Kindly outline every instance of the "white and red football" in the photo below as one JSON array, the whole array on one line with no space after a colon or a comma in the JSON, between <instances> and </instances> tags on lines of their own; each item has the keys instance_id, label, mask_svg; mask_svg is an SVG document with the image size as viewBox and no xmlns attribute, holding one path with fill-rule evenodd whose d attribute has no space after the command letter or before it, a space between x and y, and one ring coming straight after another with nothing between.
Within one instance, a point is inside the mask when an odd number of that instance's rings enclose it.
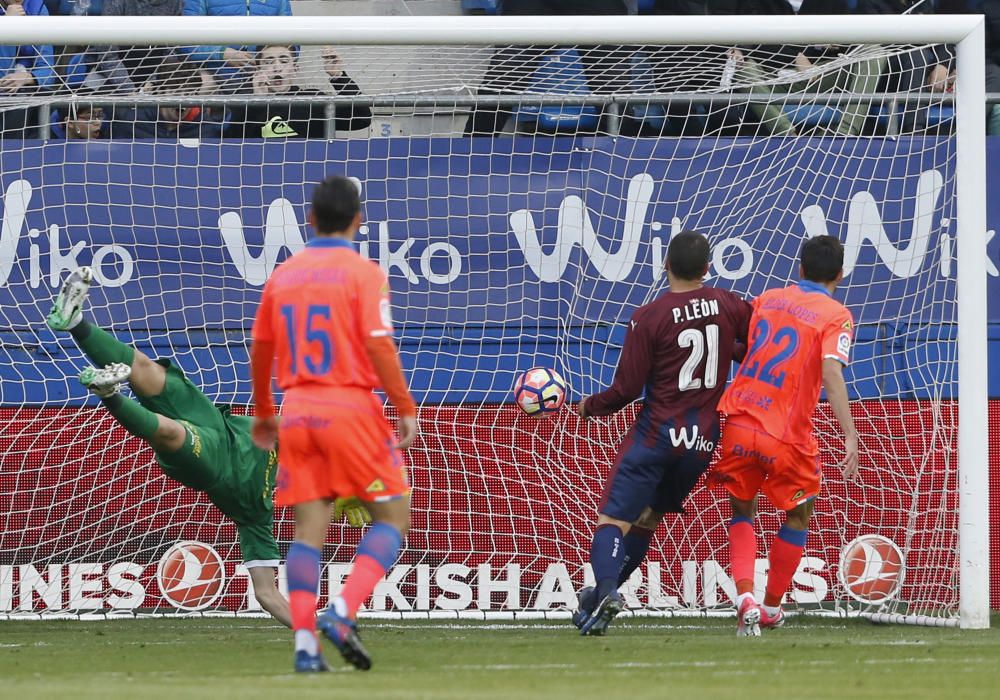
<instances>
[{"instance_id":1,"label":"white and red football","mask_svg":"<svg viewBox=\"0 0 1000 700\"><path fill-rule=\"evenodd\" d=\"M519 375L514 385L514 400L521 410L530 415L538 415L554 413L560 409L565 403L568 390L568 386L563 378L552 369L537 367L528 370Z\"/></svg>"}]
</instances>

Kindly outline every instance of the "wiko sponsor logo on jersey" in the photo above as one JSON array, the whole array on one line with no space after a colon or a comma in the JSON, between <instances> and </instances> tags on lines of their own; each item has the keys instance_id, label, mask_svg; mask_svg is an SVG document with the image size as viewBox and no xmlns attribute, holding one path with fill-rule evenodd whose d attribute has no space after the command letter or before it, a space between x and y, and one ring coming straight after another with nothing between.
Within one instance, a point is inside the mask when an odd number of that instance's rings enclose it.
<instances>
[{"instance_id":1,"label":"wiko sponsor logo on jersey","mask_svg":"<svg viewBox=\"0 0 1000 700\"><path fill-rule=\"evenodd\" d=\"M669 427L668 434L673 447L678 448L683 447L688 450L700 451L709 453L714 452L715 446L714 442L699 434L699 429L697 425L683 426L679 428Z\"/></svg>"},{"instance_id":2,"label":"wiko sponsor logo on jersey","mask_svg":"<svg viewBox=\"0 0 1000 700\"><path fill-rule=\"evenodd\" d=\"M118 244L91 246L84 240L73 241L57 223L44 224L44 211L31 209L35 190L30 181L20 178L9 183L3 193L2 225L0 225L0 287L6 286L16 266L25 266L24 281L34 289L45 283L56 289L67 274L83 265L92 266L97 284L109 287L119 287L134 279L135 261L128 249ZM85 222L81 222L80 238L84 238L88 232Z\"/></svg>"}]
</instances>

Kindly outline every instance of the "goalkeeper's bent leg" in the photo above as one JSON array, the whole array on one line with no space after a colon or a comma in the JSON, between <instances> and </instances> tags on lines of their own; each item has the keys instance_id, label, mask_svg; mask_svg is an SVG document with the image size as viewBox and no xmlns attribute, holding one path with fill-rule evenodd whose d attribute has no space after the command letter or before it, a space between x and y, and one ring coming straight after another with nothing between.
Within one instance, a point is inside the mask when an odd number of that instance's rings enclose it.
<instances>
[{"instance_id":1,"label":"goalkeeper's bent leg","mask_svg":"<svg viewBox=\"0 0 1000 700\"><path fill-rule=\"evenodd\" d=\"M132 435L152 444L160 429L161 416L148 410L136 402L124 397L118 392L102 399L102 403L112 416Z\"/></svg>"},{"instance_id":2,"label":"goalkeeper's bent leg","mask_svg":"<svg viewBox=\"0 0 1000 700\"><path fill-rule=\"evenodd\" d=\"M75 342L93 363L99 367L103 367L110 364L120 363L132 366L136 352L132 347L122 342L102 329L89 323L85 318L72 328L69 331Z\"/></svg>"},{"instance_id":3,"label":"goalkeeper's bent leg","mask_svg":"<svg viewBox=\"0 0 1000 700\"><path fill-rule=\"evenodd\" d=\"M130 366L132 370L128 381L136 395L143 396L156 396L163 392L166 381L166 371L164 367L150 359L143 353L121 341L106 331L84 319L69 331L80 349L98 366L104 366L115 363L122 363Z\"/></svg>"}]
</instances>

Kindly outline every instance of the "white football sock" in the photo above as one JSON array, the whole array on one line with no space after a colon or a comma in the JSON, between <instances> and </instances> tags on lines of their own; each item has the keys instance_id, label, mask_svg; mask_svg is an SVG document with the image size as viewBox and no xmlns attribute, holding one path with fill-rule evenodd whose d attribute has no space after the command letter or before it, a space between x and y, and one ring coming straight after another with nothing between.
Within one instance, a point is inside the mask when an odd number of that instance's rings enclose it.
<instances>
[{"instance_id":1,"label":"white football sock","mask_svg":"<svg viewBox=\"0 0 1000 700\"><path fill-rule=\"evenodd\" d=\"M318 655L318 642L315 633L305 629L295 630L294 636L295 646L295 651L299 651L303 650L312 656Z\"/></svg>"},{"instance_id":2,"label":"white football sock","mask_svg":"<svg viewBox=\"0 0 1000 700\"><path fill-rule=\"evenodd\" d=\"M331 602L330 607L335 611L337 615L343 618L348 618L348 612L346 603L342 597L338 595Z\"/></svg>"},{"instance_id":3,"label":"white football sock","mask_svg":"<svg viewBox=\"0 0 1000 700\"><path fill-rule=\"evenodd\" d=\"M780 610L780 606L772 606L764 605L763 608L767 615L772 617L777 615Z\"/></svg>"},{"instance_id":4,"label":"white football sock","mask_svg":"<svg viewBox=\"0 0 1000 700\"><path fill-rule=\"evenodd\" d=\"M754 598L753 593L743 593L738 596L736 601L736 605L737 611L742 605L744 600L748 598L756 602Z\"/></svg>"}]
</instances>

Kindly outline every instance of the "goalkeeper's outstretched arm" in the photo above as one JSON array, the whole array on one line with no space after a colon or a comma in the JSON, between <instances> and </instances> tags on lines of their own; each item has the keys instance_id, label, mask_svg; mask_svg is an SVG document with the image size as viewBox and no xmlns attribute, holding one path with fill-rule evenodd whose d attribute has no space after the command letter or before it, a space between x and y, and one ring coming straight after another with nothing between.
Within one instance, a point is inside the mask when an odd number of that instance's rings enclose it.
<instances>
[{"instance_id":1,"label":"goalkeeper's outstretched arm","mask_svg":"<svg viewBox=\"0 0 1000 700\"><path fill-rule=\"evenodd\" d=\"M291 629L291 616L288 602L278 589L276 581L277 570L269 566L257 566L249 569L249 574L253 587L255 598L262 608L277 620L287 627Z\"/></svg>"}]
</instances>

